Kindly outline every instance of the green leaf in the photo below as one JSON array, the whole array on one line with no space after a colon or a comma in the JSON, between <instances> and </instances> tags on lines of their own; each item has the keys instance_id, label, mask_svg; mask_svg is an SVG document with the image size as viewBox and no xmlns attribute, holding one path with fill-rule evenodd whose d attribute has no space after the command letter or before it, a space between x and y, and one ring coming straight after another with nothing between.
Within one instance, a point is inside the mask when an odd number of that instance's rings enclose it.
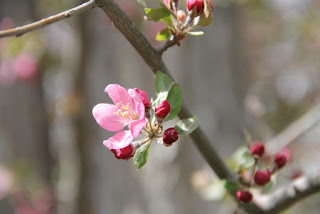
<instances>
[{"instance_id":1,"label":"green leaf","mask_svg":"<svg viewBox=\"0 0 320 214\"><path fill-rule=\"evenodd\" d=\"M171 108L170 114L166 120L167 121L174 119L177 116L181 109L182 105L182 93L180 87L176 82L175 84L173 84L169 91L168 95L166 99L170 104Z\"/></svg>"},{"instance_id":2,"label":"green leaf","mask_svg":"<svg viewBox=\"0 0 320 214\"><path fill-rule=\"evenodd\" d=\"M156 22L162 21L163 22L168 25L172 27L173 26L172 19L170 12L165 8L158 8L154 9L150 8L146 8L144 9L147 17L152 20Z\"/></svg>"},{"instance_id":3,"label":"green leaf","mask_svg":"<svg viewBox=\"0 0 320 214\"><path fill-rule=\"evenodd\" d=\"M155 81L155 89L158 96L157 97L153 102L152 104L153 108L157 107L160 103L161 101L166 99L168 95L168 93L173 83L171 79L165 74L160 71L157 71Z\"/></svg>"},{"instance_id":4,"label":"green leaf","mask_svg":"<svg viewBox=\"0 0 320 214\"><path fill-rule=\"evenodd\" d=\"M243 146L239 148L232 154L232 155L230 159L227 160L227 163L230 168L235 171L237 171L247 169L254 165L254 159L251 155L247 147Z\"/></svg>"},{"instance_id":5,"label":"green leaf","mask_svg":"<svg viewBox=\"0 0 320 214\"><path fill-rule=\"evenodd\" d=\"M135 154L133 159L135 167L135 168L139 169L146 164L148 156L150 145L151 144L147 143L143 145L135 152Z\"/></svg>"},{"instance_id":6,"label":"green leaf","mask_svg":"<svg viewBox=\"0 0 320 214\"><path fill-rule=\"evenodd\" d=\"M158 94L162 92L169 91L170 88L173 83L169 76L168 76L162 72L161 71L157 71L155 80L156 92Z\"/></svg>"},{"instance_id":7,"label":"green leaf","mask_svg":"<svg viewBox=\"0 0 320 214\"><path fill-rule=\"evenodd\" d=\"M202 31L190 31L192 32L187 32L187 34L194 36L200 36L204 34L204 32Z\"/></svg>"},{"instance_id":8,"label":"green leaf","mask_svg":"<svg viewBox=\"0 0 320 214\"><path fill-rule=\"evenodd\" d=\"M168 28L166 28L162 30L157 34L156 39L158 41L163 41L169 39L171 35L170 28L169 26Z\"/></svg>"},{"instance_id":9,"label":"green leaf","mask_svg":"<svg viewBox=\"0 0 320 214\"><path fill-rule=\"evenodd\" d=\"M195 116L190 118L181 120L180 121L176 123L175 128L178 130L179 136L184 136L188 135L194 131L198 126L199 124L197 118Z\"/></svg>"},{"instance_id":10,"label":"green leaf","mask_svg":"<svg viewBox=\"0 0 320 214\"><path fill-rule=\"evenodd\" d=\"M204 3L204 10L202 14L200 15L198 25L203 26L207 26L211 24L213 19L213 12L208 2L208 0L205 0Z\"/></svg>"},{"instance_id":11,"label":"green leaf","mask_svg":"<svg viewBox=\"0 0 320 214\"><path fill-rule=\"evenodd\" d=\"M239 185L237 183L225 180L223 182L225 189L229 192L234 192L238 190L239 189Z\"/></svg>"}]
</instances>

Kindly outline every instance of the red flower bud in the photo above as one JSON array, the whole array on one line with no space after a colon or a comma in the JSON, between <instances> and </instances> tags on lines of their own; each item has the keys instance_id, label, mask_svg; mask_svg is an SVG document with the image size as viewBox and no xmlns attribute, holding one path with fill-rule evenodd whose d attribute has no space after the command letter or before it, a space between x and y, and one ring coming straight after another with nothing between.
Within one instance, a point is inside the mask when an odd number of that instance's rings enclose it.
<instances>
[{"instance_id":1,"label":"red flower bud","mask_svg":"<svg viewBox=\"0 0 320 214\"><path fill-rule=\"evenodd\" d=\"M136 88L134 90L137 92L141 99L145 107L147 108L151 107L151 104L148 98L148 97L147 93L143 91Z\"/></svg>"},{"instance_id":2,"label":"red flower bud","mask_svg":"<svg viewBox=\"0 0 320 214\"><path fill-rule=\"evenodd\" d=\"M262 142L257 142L255 145L250 148L250 151L252 155L256 155L260 157L262 157L262 154L263 156L265 150L264 145Z\"/></svg>"},{"instance_id":3,"label":"red flower bud","mask_svg":"<svg viewBox=\"0 0 320 214\"><path fill-rule=\"evenodd\" d=\"M194 7L196 7L196 16L200 15L203 11L204 7L204 0L187 0L186 2L188 10L189 11L193 10ZM208 1L208 2L210 6L211 10L213 10L213 7L210 1Z\"/></svg>"},{"instance_id":4,"label":"red flower bud","mask_svg":"<svg viewBox=\"0 0 320 214\"><path fill-rule=\"evenodd\" d=\"M114 153L115 157L118 159L122 159L126 160L129 159L134 156L135 152L135 151L132 146L131 144L126 147L121 149L110 149L110 151Z\"/></svg>"},{"instance_id":5,"label":"red flower bud","mask_svg":"<svg viewBox=\"0 0 320 214\"><path fill-rule=\"evenodd\" d=\"M255 174L254 179L256 184L259 185L263 186L264 185L268 183L269 181L270 183L271 175L271 174L269 170L264 171L258 170Z\"/></svg>"},{"instance_id":6,"label":"red flower bud","mask_svg":"<svg viewBox=\"0 0 320 214\"><path fill-rule=\"evenodd\" d=\"M251 192L247 191L237 191L236 195L238 200L244 203L250 203L252 200L253 196Z\"/></svg>"},{"instance_id":7,"label":"red flower bud","mask_svg":"<svg viewBox=\"0 0 320 214\"><path fill-rule=\"evenodd\" d=\"M166 100L164 100L158 105L159 106L155 108L155 113L158 119L163 119L170 113L171 109L170 103Z\"/></svg>"},{"instance_id":8,"label":"red flower bud","mask_svg":"<svg viewBox=\"0 0 320 214\"><path fill-rule=\"evenodd\" d=\"M274 162L278 168L280 168L284 166L287 162L287 158L286 155L282 154L276 154L275 159L274 157Z\"/></svg>"},{"instance_id":9,"label":"red flower bud","mask_svg":"<svg viewBox=\"0 0 320 214\"><path fill-rule=\"evenodd\" d=\"M170 145L178 140L178 132L176 128L172 127L173 128L170 128L166 130L165 131L163 135L163 140L164 144Z\"/></svg>"}]
</instances>

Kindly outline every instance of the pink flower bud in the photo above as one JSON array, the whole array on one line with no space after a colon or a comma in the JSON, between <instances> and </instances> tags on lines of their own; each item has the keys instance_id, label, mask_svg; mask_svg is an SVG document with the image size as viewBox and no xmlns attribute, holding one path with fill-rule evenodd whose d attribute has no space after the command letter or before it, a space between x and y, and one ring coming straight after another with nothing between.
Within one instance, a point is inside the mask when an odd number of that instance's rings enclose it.
<instances>
[{"instance_id":1,"label":"pink flower bud","mask_svg":"<svg viewBox=\"0 0 320 214\"><path fill-rule=\"evenodd\" d=\"M172 127L173 128L170 128L166 130L165 131L163 135L163 140L164 144L169 145L170 145L178 140L178 132L176 128Z\"/></svg>"},{"instance_id":2,"label":"pink flower bud","mask_svg":"<svg viewBox=\"0 0 320 214\"><path fill-rule=\"evenodd\" d=\"M268 183L269 181L270 183L271 175L271 174L269 170L264 171L258 170L255 174L254 179L256 184L259 185L263 186L264 185Z\"/></svg>"},{"instance_id":3,"label":"pink flower bud","mask_svg":"<svg viewBox=\"0 0 320 214\"><path fill-rule=\"evenodd\" d=\"M130 143L127 147L120 149L110 149L110 151L114 153L115 157L118 159L122 159L126 160L129 159L134 156L135 152L131 144Z\"/></svg>"},{"instance_id":4,"label":"pink flower bud","mask_svg":"<svg viewBox=\"0 0 320 214\"><path fill-rule=\"evenodd\" d=\"M200 15L203 11L204 7L204 0L187 0L186 2L188 10L188 11L192 11L195 6L196 8L196 16ZM210 6L211 10L213 10L213 7L210 1L208 1L208 2Z\"/></svg>"},{"instance_id":5,"label":"pink flower bud","mask_svg":"<svg viewBox=\"0 0 320 214\"><path fill-rule=\"evenodd\" d=\"M151 107L151 104L148 98L148 97L147 93L143 91L136 88L134 90L138 93L145 107L147 108Z\"/></svg>"},{"instance_id":6,"label":"pink flower bud","mask_svg":"<svg viewBox=\"0 0 320 214\"><path fill-rule=\"evenodd\" d=\"M265 150L264 145L262 142L255 142L257 143L250 148L250 152L252 155L256 155L260 157L262 157L264 153Z\"/></svg>"},{"instance_id":7,"label":"pink flower bud","mask_svg":"<svg viewBox=\"0 0 320 214\"><path fill-rule=\"evenodd\" d=\"M186 15L184 11L182 10L178 10L177 13L177 19L181 22L182 22L186 19Z\"/></svg>"},{"instance_id":8,"label":"pink flower bud","mask_svg":"<svg viewBox=\"0 0 320 214\"><path fill-rule=\"evenodd\" d=\"M170 103L166 100L164 100L158 105L159 106L155 108L155 112L156 116L158 119L162 119L166 118L169 113L170 113L171 109Z\"/></svg>"},{"instance_id":9,"label":"pink flower bud","mask_svg":"<svg viewBox=\"0 0 320 214\"><path fill-rule=\"evenodd\" d=\"M275 159L274 157L274 162L278 168L280 168L284 166L287 162L287 157L283 154L276 154Z\"/></svg>"},{"instance_id":10,"label":"pink flower bud","mask_svg":"<svg viewBox=\"0 0 320 214\"><path fill-rule=\"evenodd\" d=\"M252 200L253 196L251 192L247 191L237 191L236 195L238 200L244 203L250 203Z\"/></svg>"}]
</instances>

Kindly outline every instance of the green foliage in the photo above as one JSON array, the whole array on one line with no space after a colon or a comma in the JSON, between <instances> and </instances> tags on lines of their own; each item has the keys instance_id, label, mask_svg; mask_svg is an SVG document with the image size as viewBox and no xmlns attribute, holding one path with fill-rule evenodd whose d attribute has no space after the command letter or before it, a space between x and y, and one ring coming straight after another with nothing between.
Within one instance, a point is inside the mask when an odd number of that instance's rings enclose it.
<instances>
[{"instance_id":1,"label":"green foliage","mask_svg":"<svg viewBox=\"0 0 320 214\"><path fill-rule=\"evenodd\" d=\"M172 19L170 12L167 9L163 8L154 8L156 9L150 8L144 8L146 15L149 19L154 21L157 22L161 21L170 26L173 26Z\"/></svg>"},{"instance_id":2,"label":"green foliage","mask_svg":"<svg viewBox=\"0 0 320 214\"><path fill-rule=\"evenodd\" d=\"M159 71L156 74L155 82L157 97L153 103L152 102L153 108L157 107L160 103L161 101L166 100L170 103L171 109L171 111L166 121L173 119L177 116L181 109L182 105L182 93L180 87L177 83L175 83L165 74Z\"/></svg>"},{"instance_id":3,"label":"green foliage","mask_svg":"<svg viewBox=\"0 0 320 214\"><path fill-rule=\"evenodd\" d=\"M200 36L204 34L204 32L202 31L190 31L192 32L187 32L187 34L194 36Z\"/></svg>"},{"instance_id":4,"label":"green foliage","mask_svg":"<svg viewBox=\"0 0 320 214\"><path fill-rule=\"evenodd\" d=\"M148 157L148 156L150 145L151 144L147 143L143 145L136 151L136 152L133 159L135 168L139 169L145 165L147 161Z\"/></svg>"},{"instance_id":5,"label":"green foliage","mask_svg":"<svg viewBox=\"0 0 320 214\"><path fill-rule=\"evenodd\" d=\"M167 28L166 28L162 30L157 34L156 39L158 41L163 41L169 39L171 35L170 31L170 27L169 27Z\"/></svg>"},{"instance_id":6,"label":"green foliage","mask_svg":"<svg viewBox=\"0 0 320 214\"><path fill-rule=\"evenodd\" d=\"M173 119L177 116L181 109L182 105L182 93L180 87L177 83L176 83L172 85L170 89L167 97L166 100L170 103L171 109L170 113L167 119L165 120L168 121Z\"/></svg>"},{"instance_id":7,"label":"green foliage","mask_svg":"<svg viewBox=\"0 0 320 214\"><path fill-rule=\"evenodd\" d=\"M251 155L247 147L243 146L243 147L238 148L232 155L230 159L227 160L227 163L230 168L235 171L237 171L247 169L253 166L255 162L253 157Z\"/></svg>"},{"instance_id":8,"label":"green foliage","mask_svg":"<svg viewBox=\"0 0 320 214\"><path fill-rule=\"evenodd\" d=\"M203 26L207 26L211 24L213 19L213 11L212 11L210 6L208 2L208 0L205 0L204 3L204 10L202 14L201 13L200 18L198 24L198 25Z\"/></svg>"},{"instance_id":9,"label":"green foliage","mask_svg":"<svg viewBox=\"0 0 320 214\"><path fill-rule=\"evenodd\" d=\"M235 192L239 189L239 185L237 183L228 181L226 180L224 180L223 183L225 189L229 192Z\"/></svg>"},{"instance_id":10,"label":"green foliage","mask_svg":"<svg viewBox=\"0 0 320 214\"><path fill-rule=\"evenodd\" d=\"M196 117L192 117L187 119L181 120L180 121L176 123L175 128L178 130L179 136L184 136L188 135L194 131L198 126L199 125L198 121Z\"/></svg>"}]
</instances>

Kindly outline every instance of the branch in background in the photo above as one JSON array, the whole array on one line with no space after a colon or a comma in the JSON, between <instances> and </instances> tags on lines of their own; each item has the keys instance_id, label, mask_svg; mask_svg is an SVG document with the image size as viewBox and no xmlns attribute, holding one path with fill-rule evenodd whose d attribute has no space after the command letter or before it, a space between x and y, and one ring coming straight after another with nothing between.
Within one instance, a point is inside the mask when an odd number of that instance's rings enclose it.
<instances>
[{"instance_id":1,"label":"branch in background","mask_svg":"<svg viewBox=\"0 0 320 214\"><path fill-rule=\"evenodd\" d=\"M280 133L266 144L267 149L270 154L274 154L302 135L319 123L320 119L320 104L318 103L310 110L300 118L287 127L287 128Z\"/></svg>"},{"instance_id":2,"label":"branch in background","mask_svg":"<svg viewBox=\"0 0 320 214\"><path fill-rule=\"evenodd\" d=\"M287 186L278 190L271 194L266 196L262 196L258 201L259 205L268 213L278 213L283 210L288 208L293 205L297 202L320 191L320 171L312 174L308 176L297 179Z\"/></svg>"},{"instance_id":3,"label":"branch in background","mask_svg":"<svg viewBox=\"0 0 320 214\"><path fill-rule=\"evenodd\" d=\"M91 0L71 9L60 13L30 24L15 28L2 31L0 31L0 38L4 37L17 36L17 37L29 32L45 27L48 25L59 21L73 16L84 12L95 7L95 0Z\"/></svg>"}]
</instances>

